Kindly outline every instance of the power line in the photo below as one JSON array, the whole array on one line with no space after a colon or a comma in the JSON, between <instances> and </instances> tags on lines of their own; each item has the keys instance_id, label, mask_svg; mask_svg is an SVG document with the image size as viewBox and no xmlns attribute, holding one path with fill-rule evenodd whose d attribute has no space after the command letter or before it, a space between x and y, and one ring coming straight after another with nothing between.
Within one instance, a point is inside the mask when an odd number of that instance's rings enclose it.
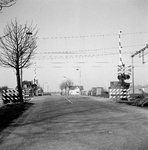
<instances>
[{"instance_id":1,"label":"power line","mask_svg":"<svg viewBox=\"0 0 148 150\"><path fill-rule=\"evenodd\" d=\"M46 37L40 38L37 39L41 39L45 40L50 39L68 39L72 38L70 39L77 38L91 38L98 37L113 36L118 36L118 34L114 33L116 34L104 34L90 35L83 35L79 36L81 35L71 36L62 36L52 37L48 37L44 38ZM148 32L148 31L145 31L141 32L134 32L124 33L123 31L122 35L128 35L143 34L147 34Z\"/></svg>"},{"instance_id":2,"label":"power line","mask_svg":"<svg viewBox=\"0 0 148 150\"><path fill-rule=\"evenodd\" d=\"M81 53L90 52L94 51L94 52L107 50L112 49L118 49L118 47L107 47L109 48L105 48L91 49L87 49L83 50L85 49L76 50L62 51L55 51L47 52L49 51L40 52L36 52L36 54L77 54ZM146 45L144 44L138 44L140 45L136 45L122 46L122 48L136 47Z\"/></svg>"},{"instance_id":3,"label":"power line","mask_svg":"<svg viewBox=\"0 0 148 150\"><path fill-rule=\"evenodd\" d=\"M77 53L75 54L83 52L87 52L91 51L89 52L95 51L93 52L98 51L110 49L116 49L119 47L111 47L109 48L105 48L93 49L89 49L83 50L85 49L81 50L83 49L78 50L74 50L64 51L58 51L44 52L38 52L35 54L72 54Z\"/></svg>"},{"instance_id":4,"label":"power line","mask_svg":"<svg viewBox=\"0 0 148 150\"><path fill-rule=\"evenodd\" d=\"M72 58L70 59L75 58L73 59L80 58L87 58L94 57L105 56L112 55L116 55L119 53L106 53L102 54L92 54L94 55L87 54L81 55L83 54L79 55L72 55L58 56L46 56L48 57L44 56L42 58L36 57L36 59L41 60L56 59L67 59ZM130 54L132 53L126 52L123 53L126 54Z\"/></svg>"}]
</instances>

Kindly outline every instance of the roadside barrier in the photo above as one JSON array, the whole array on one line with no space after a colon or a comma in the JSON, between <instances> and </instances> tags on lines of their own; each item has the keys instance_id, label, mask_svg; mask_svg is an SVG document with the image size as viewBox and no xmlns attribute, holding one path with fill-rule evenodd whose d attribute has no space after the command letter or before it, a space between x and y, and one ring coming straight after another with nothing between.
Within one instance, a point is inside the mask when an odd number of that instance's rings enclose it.
<instances>
[{"instance_id":1,"label":"roadside barrier","mask_svg":"<svg viewBox=\"0 0 148 150\"><path fill-rule=\"evenodd\" d=\"M2 100L4 104L10 103L19 102L19 98L18 91L17 90L9 89L7 90L2 90ZM24 90L23 92L23 99L24 97Z\"/></svg>"},{"instance_id":2,"label":"roadside barrier","mask_svg":"<svg viewBox=\"0 0 148 150\"><path fill-rule=\"evenodd\" d=\"M130 95L130 89L110 89L109 94L109 98L118 99L129 99Z\"/></svg>"}]
</instances>

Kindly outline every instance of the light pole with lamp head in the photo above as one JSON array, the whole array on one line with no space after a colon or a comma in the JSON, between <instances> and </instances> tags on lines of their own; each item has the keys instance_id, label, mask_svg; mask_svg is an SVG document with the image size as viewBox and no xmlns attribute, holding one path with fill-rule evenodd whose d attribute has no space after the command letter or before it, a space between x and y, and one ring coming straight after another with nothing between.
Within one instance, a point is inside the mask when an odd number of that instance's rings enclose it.
<instances>
[{"instance_id":1,"label":"light pole with lamp head","mask_svg":"<svg viewBox=\"0 0 148 150\"><path fill-rule=\"evenodd\" d=\"M65 93L68 93L69 96L69 90L70 88L73 84L72 80L65 76L62 76L67 79L65 86Z\"/></svg>"},{"instance_id":2,"label":"light pole with lamp head","mask_svg":"<svg viewBox=\"0 0 148 150\"><path fill-rule=\"evenodd\" d=\"M79 71L79 85L80 95L81 93L81 67L80 67L75 70L78 71Z\"/></svg>"},{"instance_id":3,"label":"light pole with lamp head","mask_svg":"<svg viewBox=\"0 0 148 150\"><path fill-rule=\"evenodd\" d=\"M43 94L44 92L44 85L48 83L49 82L45 82L44 84L43 82Z\"/></svg>"},{"instance_id":4,"label":"light pole with lamp head","mask_svg":"<svg viewBox=\"0 0 148 150\"><path fill-rule=\"evenodd\" d=\"M23 85L23 68L21 68L21 86L24 86ZM32 32L28 31L27 33L26 31L26 35L30 36L31 34L32 36ZM21 58L21 65L22 63L22 56ZM22 88L23 88L24 87L22 87Z\"/></svg>"},{"instance_id":5,"label":"light pole with lamp head","mask_svg":"<svg viewBox=\"0 0 148 150\"><path fill-rule=\"evenodd\" d=\"M69 80L70 80L68 77L64 76L63 77L65 78Z\"/></svg>"},{"instance_id":6,"label":"light pole with lamp head","mask_svg":"<svg viewBox=\"0 0 148 150\"><path fill-rule=\"evenodd\" d=\"M81 68L80 67L75 70L78 71L79 71L79 86L81 86Z\"/></svg>"}]
</instances>

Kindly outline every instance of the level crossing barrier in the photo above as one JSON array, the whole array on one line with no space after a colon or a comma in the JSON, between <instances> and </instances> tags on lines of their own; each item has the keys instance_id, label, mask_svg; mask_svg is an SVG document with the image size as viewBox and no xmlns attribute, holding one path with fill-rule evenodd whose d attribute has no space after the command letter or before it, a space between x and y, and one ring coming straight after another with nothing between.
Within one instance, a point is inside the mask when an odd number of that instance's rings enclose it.
<instances>
[{"instance_id":1,"label":"level crossing barrier","mask_svg":"<svg viewBox=\"0 0 148 150\"><path fill-rule=\"evenodd\" d=\"M19 94L17 90L12 89L8 89L6 90L2 90L2 100L4 104L10 103L19 102ZM24 90L23 93L23 100L24 98L25 94L24 96Z\"/></svg>"},{"instance_id":2,"label":"level crossing barrier","mask_svg":"<svg viewBox=\"0 0 148 150\"><path fill-rule=\"evenodd\" d=\"M130 89L110 89L109 92L109 98L116 99L129 99L130 95Z\"/></svg>"}]
</instances>

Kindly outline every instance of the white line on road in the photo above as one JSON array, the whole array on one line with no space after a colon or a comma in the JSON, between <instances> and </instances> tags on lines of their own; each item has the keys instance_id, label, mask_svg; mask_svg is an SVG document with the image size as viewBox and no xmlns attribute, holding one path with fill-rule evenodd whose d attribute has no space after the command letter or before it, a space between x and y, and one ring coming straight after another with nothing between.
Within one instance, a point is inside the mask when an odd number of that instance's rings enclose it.
<instances>
[{"instance_id":1,"label":"white line on road","mask_svg":"<svg viewBox=\"0 0 148 150\"><path fill-rule=\"evenodd\" d=\"M72 104L73 104L72 100L71 102L66 96L65 98L66 100Z\"/></svg>"}]
</instances>

